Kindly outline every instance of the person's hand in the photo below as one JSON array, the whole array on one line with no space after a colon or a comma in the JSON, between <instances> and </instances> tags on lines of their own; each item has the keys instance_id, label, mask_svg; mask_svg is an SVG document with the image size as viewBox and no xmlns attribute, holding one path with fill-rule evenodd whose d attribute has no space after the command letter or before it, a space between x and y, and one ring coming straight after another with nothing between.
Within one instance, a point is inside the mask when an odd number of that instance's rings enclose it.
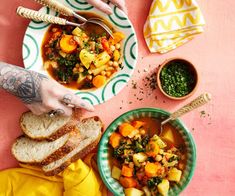
<instances>
[{"instance_id":1,"label":"person's hand","mask_svg":"<svg viewBox=\"0 0 235 196\"><path fill-rule=\"evenodd\" d=\"M89 111L94 111L94 109L92 105L88 102L80 98L79 96L75 95L70 91L55 81L50 79L44 78L41 81L40 87L39 91L41 99L41 102L37 102L25 105L35 114L39 115L43 113L48 113L52 115L57 114L61 114L66 116L70 116L72 113L72 109L73 107L77 108L81 108L85 109Z\"/></svg>"},{"instance_id":2,"label":"person's hand","mask_svg":"<svg viewBox=\"0 0 235 196\"><path fill-rule=\"evenodd\" d=\"M7 91L21 99L24 103L34 114L39 115L45 113L50 113L52 116L56 114L60 114L68 116L72 114L72 107L83 108L89 111L93 111L94 109L92 105L84 100L75 95L67 89L55 81L47 78L47 77L36 72L27 70L16 66L1 62L0 63L0 86Z\"/></svg>"},{"instance_id":3,"label":"person's hand","mask_svg":"<svg viewBox=\"0 0 235 196\"><path fill-rule=\"evenodd\" d=\"M101 0L87 0L87 2L103 12L108 14L112 14L112 10L109 6L108 4ZM117 6L126 13L127 13L127 10L125 4L125 0L110 0L110 2Z\"/></svg>"}]
</instances>

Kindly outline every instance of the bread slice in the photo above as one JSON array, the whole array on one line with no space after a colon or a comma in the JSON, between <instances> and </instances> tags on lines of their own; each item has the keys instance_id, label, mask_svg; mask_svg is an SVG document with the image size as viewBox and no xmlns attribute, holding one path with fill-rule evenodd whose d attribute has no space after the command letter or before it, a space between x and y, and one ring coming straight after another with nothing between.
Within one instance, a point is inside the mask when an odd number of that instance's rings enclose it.
<instances>
[{"instance_id":1,"label":"bread slice","mask_svg":"<svg viewBox=\"0 0 235 196\"><path fill-rule=\"evenodd\" d=\"M73 130L77 123L77 121L74 117L74 116L70 117L60 116L49 117L47 114L39 115L40 116L35 115L31 112L26 112L24 113L23 113L20 119L20 124L21 128L24 133L24 134L33 139L38 140L42 140L46 139L52 141L57 139L63 135Z\"/></svg>"},{"instance_id":2,"label":"bread slice","mask_svg":"<svg viewBox=\"0 0 235 196\"><path fill-rule=\"evenodd\" d=\"M17 160L22 163L24 163L41 166L46 165L52 162L61 158L74 149L78 145L81 140L79 133L74 131L73 133L69 133L64 135L58 139L54 141L49 141L45 140L41 141L34 140L25 136L21 136L18 138L16 140L12 147L12 153Z\"/></svg>"},{"instance_id":3,"label":"bread slice","mask_svg":"<svg viewBox=\"0 0 235 196\"><path fill-rule=\"evenodd\" d=\"M91 117L93 118L88 118L83 120L77 125L82 139L75 149L72 150L72 151L61 158L47 165L42 167L42 168L46 175L50 175L49 176L58 174L59 173L69 166L69 164L81 158L82 158L88 154L96 147L99 142L103 128L103 124L102 123L98 117Z\"/></svg>"}]
</instances>

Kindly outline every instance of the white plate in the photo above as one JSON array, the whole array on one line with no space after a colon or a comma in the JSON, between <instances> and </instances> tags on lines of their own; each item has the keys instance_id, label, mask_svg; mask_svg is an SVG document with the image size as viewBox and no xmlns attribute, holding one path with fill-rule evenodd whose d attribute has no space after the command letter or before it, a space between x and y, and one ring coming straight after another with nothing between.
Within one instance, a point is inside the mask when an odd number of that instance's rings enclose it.
<instances>
[{"instance_id":1,"label":"white plate","mask_svg":"<svg viewBox=\"0 0 235 196\"><path fill-rule=\"evenodd\" d=\"M137 61L138 49L136 34L132 25L130 21L124 13L119 9L115 6L111 6L113 10L113 14L110 16L106 15L92 6L88 4L85 0L58 0L62 3L76 11L82 11L93 12L99 15L105 19L113 25L116 30L124 33L126 37L123 41L122 45L123 59L123 69L118 71L115 75L113 75L106 85L98 89L89 91L77 90L70 89L73 93L77 94L82 98L90 102L91 104L96 105L100 104L110 99L118 94L125 86L133 73ZM26 69L33 70L41 73L50 77L48 73L43 68L43 64L41 51L41 47L44 36L50 25L42 22L31 21L26 31L23 42L23 47L22 49L24 65ZM48 8L44 7L39 12L46 13L52 15L59 15Z\"/></svg>"}]
</instances>

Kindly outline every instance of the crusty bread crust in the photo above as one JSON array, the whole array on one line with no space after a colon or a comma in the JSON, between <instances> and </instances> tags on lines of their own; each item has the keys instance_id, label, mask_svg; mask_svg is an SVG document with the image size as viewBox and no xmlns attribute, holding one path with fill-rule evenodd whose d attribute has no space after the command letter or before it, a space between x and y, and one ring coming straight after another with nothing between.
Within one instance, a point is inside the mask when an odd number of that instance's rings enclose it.
<instances>
[{"instance_id":1,"label":"crusty bread crust","mask_svg":"<svg viewBox=\"0 0 235 196\"><path fill-rule=\"evenodd\" d=\"M72 150L76 148L76 145L70 142L69 137L68 139L62 147L58 149L50 155L43 160L44 161L38 162L34 161L30 162L23 162L20 160L18 160L14 153L13 148L14 145L17 141L19 139L27 136L21 135L16 139L15 143L13 143L11 151L13 155L20 163L32 165L37 166L42 166L50 164L52 162L62 158L63 157L67 154L71 152ZM39 140L38 142L40 142Z\"/></svg>"},{"instance_id":2,"label":"crusty bread crust","mask_svg":"<svg viewBox=\"0 0 235 196\"><path fill-rule=\"evenodd\" d=\"M71 164L71 163L83 158L91 152L98 144L100 140L102 134L100 133L96 140L90 144L82 150L75 155L70 159L65 162L61 165L55 169L50 171L44 171L46 176L52 176L56 175L61 172Z\"/></svg>"},{"instance_id":3,"label":"crusty bread crust","mask_svg":"<svg viewBox=\"0 0 235 196\"><path fill-rule=\"evenodd\" d=\"M73 115L68 123L56 130L50 136L40 137L36 137L32 135L29 133L24 125L23 121L24 115L31 111L27 111L22 114L20 118L20 126L24 134L32 139L40 141L43 140L53 141L70 132L73 131L76 126L77 122L78 124L78 120L75 113L74 115Z\"/></svg>"}]
</instances>

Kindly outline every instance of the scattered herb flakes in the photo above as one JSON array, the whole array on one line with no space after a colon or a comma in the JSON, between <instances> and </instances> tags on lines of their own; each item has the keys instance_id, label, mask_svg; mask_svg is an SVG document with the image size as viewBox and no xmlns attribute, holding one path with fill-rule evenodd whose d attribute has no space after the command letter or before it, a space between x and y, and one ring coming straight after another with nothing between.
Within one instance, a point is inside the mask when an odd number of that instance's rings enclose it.
<instances>
[{"instance_id":1,"label":"scattered herb flakes","mask_svg":"<svg viewBox=\"0 0 235 196\"><path fill-rule=\"evenodd\" d=\"M194 129L196 128L192 128L192 131L196 130Z\"/></svg>"},{"instance_id":2,"label":"scattered herb flakes","mask_svg":"<svg viewBox=\"0 0 235 196\"><path fill-rule=\"evenodd\" d=\"M144 72L148 72L148 68L147 70L145 67Z\"/></svg>"},{"instance_id":3,"label":"scattered herb flakes","mask_svg":"<svg viewBox=\"0 0 235 196\"><path fill-rule=\"evenodd\" d=\"M203 110L204 111L200 111L200 117L205 117L206 116L206 112Z\"/></svg>"},{"instance_id":4,"label":"scattered herb flakes","mask_svg":"<svg viewBox=\"0 0 235 196\"><path fill-rule=\"evenodd\" d=\"M132 83L132 89L137 89L137 81L136 83L133 79L131 85Z\"/></svg>"},{"instance_id":5,"label":"scattered herb flakes","mask_svg":"<svg viewBox=\"0 0 235 196\"><path fill-rule=\"evenodd\" d=\"M147 86L151 89L149 90L153 90L152 91L156 89L157 88L156 73L155 71L154 74L153 72L150 76L146 76L145 78Z\"/></svg>"},{"instance_id":6,"label":"scattered herb flakes","mask_svg":"<svg viewBox=\"0 0 235 196\"><path fill-rule=\"evenodd\" d=\"M132 101L130 101L129 104L132 104Z\"/></svg>"},{"instance_id":7,"label":"scattered herb flakes","mask_svg":"<svg viewBox=\"0 0 235 196\"><path fill-rule=\"evenodd\" d=\"M122 108L123 107L118 108L121 110Z\"/></svg>"}]
</instances>

